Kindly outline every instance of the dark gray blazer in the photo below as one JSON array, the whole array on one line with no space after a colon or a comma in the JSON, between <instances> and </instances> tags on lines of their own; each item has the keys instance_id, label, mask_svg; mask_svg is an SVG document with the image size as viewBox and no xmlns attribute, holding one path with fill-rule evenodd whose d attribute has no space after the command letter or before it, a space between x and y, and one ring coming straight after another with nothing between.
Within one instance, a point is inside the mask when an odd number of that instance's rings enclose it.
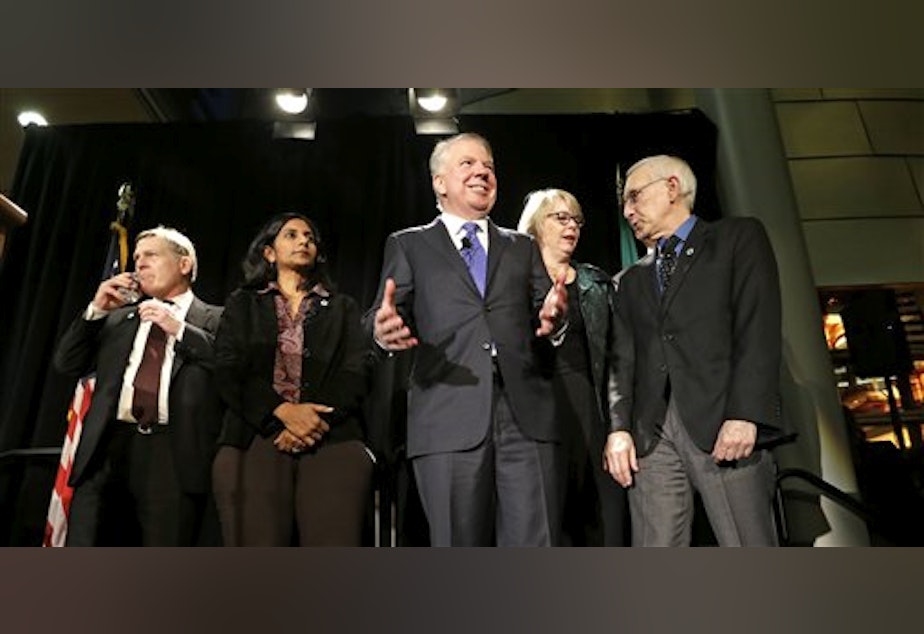
<instances>
[{"instance_id":1,"label":"dark gray blazer","mask_svg":"<svg viewBox=\"0 0 924 634\"><path fill-rule=\"evenodd\" d=\"M426 225L407 229L390 235L386 242L382 274L375 304L366 316L367 330L372 330L372 318L380 304L386 277L395 279L397 308L419 341L409 383L407 437L407 456L466 450L478 445L486 436L491 421L493 380L491 350L493 343L497 351L497 361L514 416L524 434L536 440L559 440L560 434L555 420L551 382L553 371L553 349L548 339L535 337L539 310L551 283L532 237L488 223L489 244L486 296L483 300L441 220L437 219Z\"/></svg>"},{"instance_id":2,"label":"dark gray blazer","mask_svg":"<svg viewBox=\"0 0 924 634\"><path fill-rule=\"evenodd\" d=\"M662 298L658 294L654 256L647 256L620 275L617 296L617 379L611 390L611 430L626 429L632 432L639 456L652 450L666 413L665 390L668 380L681 417L695 444L704 451L712 451L721 423L728 418L757 422L759 446L779 439L779 383L781 356L781 303L777 267L771 246L762 225L754 218L727 218L711 224L699 218L681 252L668 293Z\"/></svg>"},{"instance_id":3,"label":"dark gray blazer","mask_svg":"<svg viewBox=\"0 0 924 634\"><path fill-rule=\"evenodd\" d=\"M194 298L186 317L186 325L182 340L176 342L169 397L171 436L175 465L181 489L191 493L207 493L210 489L210 471L220 424L221 406L213 384L212 371L214 335L217 330L222 309ZM86 321L81 314L72 323L59 342L54 358L54 366L60 373L77 378L95 370L96 385L90 407L85 418L69 482L71 486L79 485L99 462L93 460L107 425L114 421L124 373L139 324L136 304L111 311L104 319Z\"/></svg>"}]
</instances>

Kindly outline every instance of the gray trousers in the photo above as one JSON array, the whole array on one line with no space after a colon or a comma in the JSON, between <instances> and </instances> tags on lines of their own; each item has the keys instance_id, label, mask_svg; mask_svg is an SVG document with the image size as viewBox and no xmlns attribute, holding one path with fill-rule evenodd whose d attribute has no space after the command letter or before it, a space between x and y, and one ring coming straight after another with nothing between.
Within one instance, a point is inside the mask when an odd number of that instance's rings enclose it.
<instances>
[{"instance_id":1,"label":"gray trousers","mask_svg":"<svg viewBox=\"0 0 924 634\"><path fill-rule=\"evenodd\" d=\"M418 456L412 460L422 505L429 520L431 546L549 546L559 544L561 531L561 449L559 444L535 441L523 435L515 421L502 386L496 379L494 388L492 425L486 439L472 450Z\"/></svg>"},{"instance_id":2,"label":"gray trousers","mask_svg":"<svg viewBox=\"0 0 924 634\"><path fill-rule=\"evenodd\" d=\"M711 455L695 446L684 427L672 397L659 441L651 453L639 459L639 472L634 476L635 482L629 493L633 546L686 546L690 544L694 507L693 495L694 489L700 494L713 531L720 546L778 546L772 511L775 464L772 456L768 450L756 450L746 459L720 464L715 463Z\"/></svg>"}]
</instances>

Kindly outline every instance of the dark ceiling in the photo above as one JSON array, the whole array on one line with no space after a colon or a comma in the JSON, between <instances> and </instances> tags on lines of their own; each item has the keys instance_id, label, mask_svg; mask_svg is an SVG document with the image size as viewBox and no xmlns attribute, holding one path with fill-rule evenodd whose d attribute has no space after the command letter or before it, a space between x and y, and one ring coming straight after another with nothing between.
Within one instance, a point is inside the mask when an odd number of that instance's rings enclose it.
<instances>
[{"instance_id":1,"label":"dark ceiling","mask_svg":"<svg viewBox=\"0 0 924 634\"><path fill-rule=\"evenodd\" d=\"M219 121L242 120L273 120L286 118L276 107L274 101L275 89L228 89L216 88L182 89L145 88L138 90L143 102L157 121ZM409 115L408 88L360 89L343 89L315 88L311 94L313 116L319 118L334 118L357 115L372 116ZM499 89L467 88L458 90L460 108L487 98L508 92L513 89Z\"/></svg>"}]
</instances>

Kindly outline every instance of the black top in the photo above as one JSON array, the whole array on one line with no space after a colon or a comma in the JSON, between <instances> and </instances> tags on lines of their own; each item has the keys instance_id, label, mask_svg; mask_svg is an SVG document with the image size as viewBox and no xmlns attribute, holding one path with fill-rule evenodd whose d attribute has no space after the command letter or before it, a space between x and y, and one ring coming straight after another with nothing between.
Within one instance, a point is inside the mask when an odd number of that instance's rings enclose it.
<instances>
[{"instance_id":1,"label":"black top","mask_svg":"<svg viewBox=\"0 0 924 634\"><path fill-rule=\"evenodd\" d=\"M586 339L585 323L581 312L579 291L578 286L574 281L566 285L568 296L568 331L563 343L559 347L556 354L557 362L556 371L561 374L574 373L585 373L589 375L589 360Z\"/></svg>"}]
</instances>

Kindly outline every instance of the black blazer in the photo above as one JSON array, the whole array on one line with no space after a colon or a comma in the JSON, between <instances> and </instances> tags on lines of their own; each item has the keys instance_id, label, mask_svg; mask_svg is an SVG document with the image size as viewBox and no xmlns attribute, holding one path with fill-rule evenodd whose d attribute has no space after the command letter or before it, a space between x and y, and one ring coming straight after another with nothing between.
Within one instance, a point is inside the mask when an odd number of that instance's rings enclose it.
<instances>
[{"instance_id":1,"label":"black blazer","mask_svg":"<svg viewBox=\"0 0 924 634\"><path fill-rule=\"evenodd\" d=\"M215 372L220 394L227 406L219 443L247 449L257 433L264 437L274 436L284 429L283 423L273 415L273 410L285 401L273 387L278 330L273 293L259 293L254 289L243 288L233 292L228 298L216 339ZM302 367L301 402L312 402L335 407L334 413L322 415L331 428L322 442L364 439L361 408L367 388L371 355L361 326L359 310L354 300L347 295L332 293L329 297L319 299L304 321L304 347Z\"/></svg>"},{"instance_id":2,"label":"black blazer","mask_svg":"<svg viewBox=\"0 0 924 634\"><path fill-rule=\"evenodd\" d=\"M561 434L555 419L551 379L554 369L551 343L545 338L535 337L539 308L552 284L533 239L527 235L501 228L488 220L489 237L486 297L482 298L442 222L438 218L427 225L406 229L390 235L386 242L382 274L375 304L367 315L367 327L371 332L374 313L380 305L385 278L393 278L396 284L395 305L419 341L411 374L408 398L407 457L439 452L460 451L477 446L486 436L492 417L493 377L491 351L493 342L508 398L515 417L524 434L536 440L558 440Z\"/></svg>"},{"instance_id":3,"label":"black blazer","mask_svg":"<svg viewBox=\"0 0 924 634\"><path fill-rule=\"evenodd\" d=\"M669 289L663 298L659 298L653 253L645 257L621 275L617 296L617 379L611 390L611 430L626 429L632 433L639 456L652 451L666 413L665 390L668 380L681 417L695 444L704 451L711 451L723 420L742 419L758 423L758 445L780 439L778 398L781 355L781 302L777 269L773 251L762 225L754 218L727 218L711 224L699 218L682 250Z\"/></svg>"},{"instance_id":4,"label":"black blazer","mask_svg":"<svg viewBox=\"0 0 924 634\"><path fill-rule=\"evenodd\" d=\"M204 493L210 491L210 474L221 417L221 405L214 387L212 372L214 334L217 329L222 309L194 298L186 317L186 324L182 340L176 342L170 385L169 402L171 437L175 466L181 490L192 493ZM92 472L98 462L94 458L107 425L114 422L124 373L139 324L136 304L113 311L103 319L86 321L81 314L74 320L59 342L54 358L54 366L59 372L76 378L95 370L96 384L90 407L85 418L69 482L70 486L77 486Z\"/></svg>"},{"instance_id":5,"label":"black blazer","mask_svg":"<svg viewBox=\"0 0 924 634\"><path fill-rule=\"evenodd\" d=\"M580 309L585 331L585 342L588 352L590 375L596 399L597 417L594 421L582 421L588 448L595 460L600 458L604 445L609 415L608 388L609 377L615 373L612 363L613 359L611 352L615 343L615 287L610 276L596 266L583 263L571 262L576 271L576 284Z\"/></svg>"}]
</instances>

